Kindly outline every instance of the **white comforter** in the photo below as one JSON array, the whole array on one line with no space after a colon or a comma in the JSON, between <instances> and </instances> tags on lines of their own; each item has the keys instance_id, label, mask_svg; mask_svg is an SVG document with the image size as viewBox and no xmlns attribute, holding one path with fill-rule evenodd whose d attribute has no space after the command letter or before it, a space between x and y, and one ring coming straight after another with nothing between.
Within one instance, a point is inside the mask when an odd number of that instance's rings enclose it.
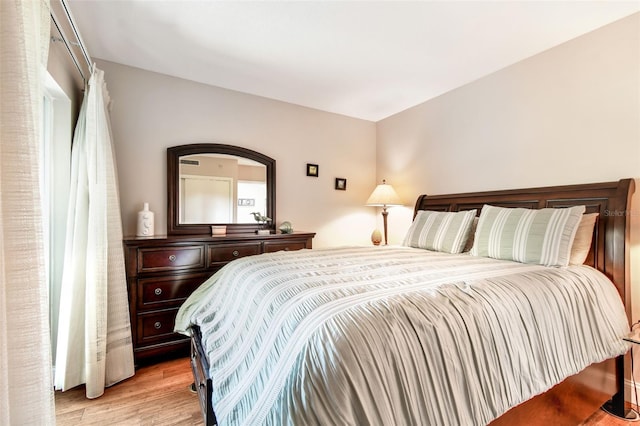
<instances>
[{"instance_id":1,"label":"white comforter","mask_svg":"<svg viewBox=\"0 0 640 426\"><path fill-rule=\"evenodd\" d=\"M594 363L626 352L628 346L621 338L628 332L628 323L617 290L605 276L588 266L553 268L461 255L449 255L417 249L394 247L363 247L264 254L236 260L215 274L184 303L176 320L176 330L187 334L190 324L200 325L214 385L213 406L220 425L483 425L520 403Z\"/></svg>"}]
</instances>

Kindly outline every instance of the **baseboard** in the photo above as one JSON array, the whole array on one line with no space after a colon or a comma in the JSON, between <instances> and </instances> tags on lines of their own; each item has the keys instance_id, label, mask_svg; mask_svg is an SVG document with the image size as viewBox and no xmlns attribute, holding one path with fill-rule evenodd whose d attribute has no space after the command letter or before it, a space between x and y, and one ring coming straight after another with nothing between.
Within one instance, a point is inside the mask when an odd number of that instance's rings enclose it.
<instances>
[{"instance_id":1,"label":"baseboard","mask_svg":"<svg viewBox=\"0 0 640 426\"><path fill-rule=\"evenodd\" d=\"M592 370L587 370L581 378L585 383L592 383L596 382L601 384L606 389L615 389L616 385L616 378L615 374L607 373L598 373ZM625 401L638 405L636 402L640 400L640 382L629 379L625 379Z\"/></svg>"},{"instance_id":2,"label":"baseboard","mask_svg":"<svg viewBox=\"0 0 640 426\"><path fill-rule=\"evenodd\" d=\"M629 379L625 379L626 401L634 404L639 405L637 403L640 399L640 383L633 381Z\"/></svg>"}]
</instances>

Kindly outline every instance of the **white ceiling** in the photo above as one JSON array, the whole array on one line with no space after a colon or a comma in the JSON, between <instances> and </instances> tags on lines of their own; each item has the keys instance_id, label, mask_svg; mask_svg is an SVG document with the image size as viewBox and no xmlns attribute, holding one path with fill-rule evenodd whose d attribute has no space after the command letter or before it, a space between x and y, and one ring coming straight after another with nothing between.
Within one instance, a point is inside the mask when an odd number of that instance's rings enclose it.
<instances>
[{"instance_id":1,"label":"white ceiling","mask_svg":"<svg viewBox=\"0 0 640 426\"><path fill-rule=\"evenodd\" d=\"M640 1L370 1L212 1L66 0L89 53L93 57L208 84L358 118L377 121L640 10Z\"/></svg>"}]
</instances>

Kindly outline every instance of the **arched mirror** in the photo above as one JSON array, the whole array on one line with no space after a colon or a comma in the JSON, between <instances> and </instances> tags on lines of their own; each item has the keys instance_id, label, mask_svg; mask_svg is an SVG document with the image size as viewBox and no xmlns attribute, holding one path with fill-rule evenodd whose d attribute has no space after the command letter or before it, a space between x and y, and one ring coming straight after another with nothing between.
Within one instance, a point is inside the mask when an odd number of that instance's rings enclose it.
<instances>
[{"instance_id":1,"label":"arched mirror","mask_svg":"<svg viewBox=\"0 0 640 426\"><path fill-rule=\"evenodd\" d=\"M255 219L252 213L257 212L272 219L268 227L273 228L275 221L275 160L253 150L235 146L220 144L191 144L172 147L167 149L168 203L168 233L172 235L181 234L211 234L211 225L226 225L226 234L251 233L262 227Z\"/></svg>"}]
</instances>

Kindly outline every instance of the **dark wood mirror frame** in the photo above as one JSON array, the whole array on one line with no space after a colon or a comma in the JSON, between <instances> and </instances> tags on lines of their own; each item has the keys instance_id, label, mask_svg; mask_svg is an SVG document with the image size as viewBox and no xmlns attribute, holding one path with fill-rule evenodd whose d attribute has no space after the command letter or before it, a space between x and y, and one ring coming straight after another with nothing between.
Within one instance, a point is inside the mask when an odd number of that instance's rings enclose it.
<instances>
[{"instance_id":1,"label":"dark wood mirror frame","mask_svg":"<svg viewBox=\"0 0 640 426\"><path fill-rule=\"evenodd\" d=\"M273 220L267 225L271 230L275 229L275 202L276 198L275 169L275 160L258 152L249 149L231 145L207 143L193 144L171 147L167 149L167 178L168 198L167 231L169 235L211 235L211 225L226 225L228 234L239 234L254 233L263 226L256 224L216 223L204 224L179 224L179 161L181 156L200 154L219 154L232 155L249 159L265 165L266 169L266 184L267 190L266 215Z\"/></svg>"}]
</instances>

